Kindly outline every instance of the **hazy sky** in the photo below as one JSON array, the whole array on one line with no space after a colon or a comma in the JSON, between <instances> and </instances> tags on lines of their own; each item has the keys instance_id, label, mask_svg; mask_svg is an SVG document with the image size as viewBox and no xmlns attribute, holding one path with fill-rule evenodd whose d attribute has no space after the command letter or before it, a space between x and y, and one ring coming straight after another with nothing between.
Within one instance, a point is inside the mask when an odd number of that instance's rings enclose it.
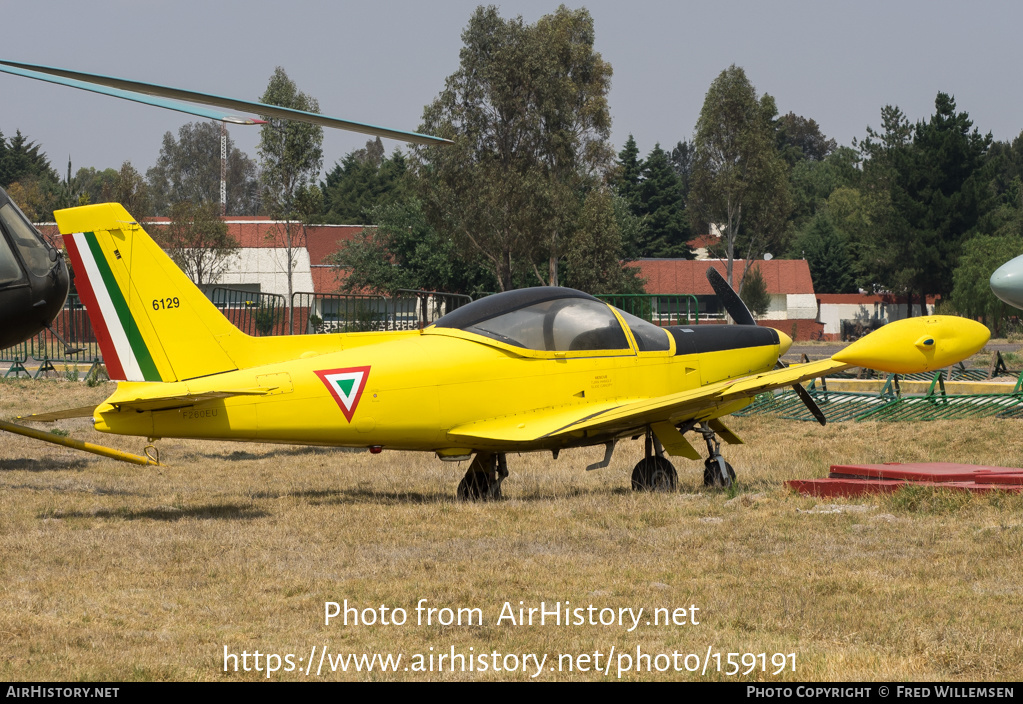
<instances>
[{"instance_id":1,"label":"hazy sky","mask_svg":"<svg viewBox=\"0 0 1023 704\"><path fill-rule=\"evenodd\" d=\"M665 147L691 137L708 85L729 64L742 65L759 92L774 95L780 113L792 112L817 120L825 134L846 145L878 124L881 107L895 103L914 121L930 116L937 91L950 92L980 130L1006 141L1023 131L1023 44L1019 40L1023 2L863 1L672 2L593 0L568 6L588 8L595 21L596 48L615 70L609 99L616 151L632 132L643 155L659 142ZM252 100L260 97L275 66L282 66L300 89L318 99L324 114L402 129L417 129L424 106L441 91L445 78L457 69L461 33L478 1L413 2L408 0L347 1L181 0L0 0L5 31L1 58L117 76ZM69 154L75 166L114 167L129 159L143 174L157 159L163 134L193 120L189 116L0 73L3 107L0 128L6 136L18 129L43 146L52 164L63 174ZM325 129L324 169L365 142L366 136ZM501 15L533 21L558 7L556 2L519 1L499 3ZM235 126L230 132L239 147L255 159L259 128ZM401 144L384 140L388 151Z\"/></svg>"}]
</instances>

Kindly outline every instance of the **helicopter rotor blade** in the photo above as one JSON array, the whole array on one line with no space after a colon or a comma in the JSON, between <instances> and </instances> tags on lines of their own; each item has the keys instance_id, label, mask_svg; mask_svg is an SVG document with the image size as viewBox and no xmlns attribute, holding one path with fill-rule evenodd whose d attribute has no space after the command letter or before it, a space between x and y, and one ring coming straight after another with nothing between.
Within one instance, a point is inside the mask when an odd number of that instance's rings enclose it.
<instances>
[{"instance_id":1,"label":"helicopter rotor blade","mask_svg":"<svg viewBox=\"0 0 1023 704\"><path fill-rule=\"evenodd\" d=\"M262 116L293 120L413 143L428 145L451 144L450 140L414 132L402 131L254 101L249 101L131 80L52 67L0 60L0 71L101 93L165 108L242 124L257 124L262 121L230 116L222 113L196 112L187 107L162 101L157 98L177 100L252 113ZM138 94L156 97L149 100L141 98ZM101 90L95 86L103 86L110 90Z\"/></svg>"}]
</instances>

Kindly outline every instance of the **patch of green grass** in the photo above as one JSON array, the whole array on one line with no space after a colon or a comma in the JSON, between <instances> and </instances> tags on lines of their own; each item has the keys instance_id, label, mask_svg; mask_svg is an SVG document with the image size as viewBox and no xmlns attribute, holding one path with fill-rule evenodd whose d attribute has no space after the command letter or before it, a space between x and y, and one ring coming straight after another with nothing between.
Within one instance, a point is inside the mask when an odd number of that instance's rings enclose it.
<instances>
[{"instance_id":1,"label":"patch of green grass","mask_svg":"<svg viewBox=\"0 0 1023 704\"><path fill-rule=\"evenodd\" d=\"M909 513L917 513L935 515L954 515L970 508L978 501L972 492L926 486L905 485L897 491L886 496L887 507L894 511Z\"/></svg>"}]
</instances>

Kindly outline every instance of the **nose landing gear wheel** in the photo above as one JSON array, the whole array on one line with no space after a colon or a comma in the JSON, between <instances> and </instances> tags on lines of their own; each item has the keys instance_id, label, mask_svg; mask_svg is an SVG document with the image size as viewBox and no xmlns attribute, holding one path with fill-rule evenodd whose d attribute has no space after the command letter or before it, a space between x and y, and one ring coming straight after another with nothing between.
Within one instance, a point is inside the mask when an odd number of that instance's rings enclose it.
<instances>
[{"instance_id":1,"label":"nose landing gear wheel","mask_svg":"<svg viewBox=\"0 0 1023 704\"><path fill-rule=\"evenodd\" d=\"M654 455L641 460L635 467L632 476L632 487L634 491L674 492L677 487L677 473L672 463L662 456Z\"/></svg>"}]
</instances>

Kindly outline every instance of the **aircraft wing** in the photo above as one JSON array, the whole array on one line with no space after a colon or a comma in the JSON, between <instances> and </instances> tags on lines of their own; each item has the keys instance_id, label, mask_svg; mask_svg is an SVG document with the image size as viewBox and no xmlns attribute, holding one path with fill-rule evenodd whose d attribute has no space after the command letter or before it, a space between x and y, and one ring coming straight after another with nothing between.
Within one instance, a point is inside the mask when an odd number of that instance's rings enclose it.
<instances>
[{"instance_id":1,"label":"aircraft wing","mask_svg":"<svg viewBox=\"0 0 1023 704\"><path fill-rule=\"evenodd\" d=\"M450 430L449 435L462 439L525 444L571 435L576 438L610 438L646 427L673 425L692 420L708 420L739 410L747 400L759 394L852 367L865 367L901 374L934 371L964 359L980 350L990 337L986 326L971 320L948 316L930 316L892 322L847 347L828 359L719 382L662 396L629 401L545 409L467 424Z\"/></svg>"},{"instance_id":2,"label":"aircraft wing","mask_svg":"<svg viewBox=\"0 0 1023 704\"><path fill-rule=\"evenodd\" d=\"M618 433L662 422L678 423L687 420L715 416L718 408L776 389L854 366L831 359L821 361L797 365L663 396L621 403L617 402L546 409L476 422L451 429L448 436L468 440L501 441L511 443L527 443L571 434L592 436Z\"/></svg>"},{"instance_id":3,"label":"aircraft wing","mask_svg":"<svg viewBox=\"0 0 1023 704\"><path fill-rule=\"evenodd\" d=\"M854 366L831 359L827 359L709 385L695 389L625 404L603 412L579 419L548 432L544 437L553 437L585 431L587 435L623 430L667 421L674 424L688 420L707 419L716 415L718 408L753 397L761 393L789 386L807 380L846 369Z\"/></svg>"}]
</instances>

